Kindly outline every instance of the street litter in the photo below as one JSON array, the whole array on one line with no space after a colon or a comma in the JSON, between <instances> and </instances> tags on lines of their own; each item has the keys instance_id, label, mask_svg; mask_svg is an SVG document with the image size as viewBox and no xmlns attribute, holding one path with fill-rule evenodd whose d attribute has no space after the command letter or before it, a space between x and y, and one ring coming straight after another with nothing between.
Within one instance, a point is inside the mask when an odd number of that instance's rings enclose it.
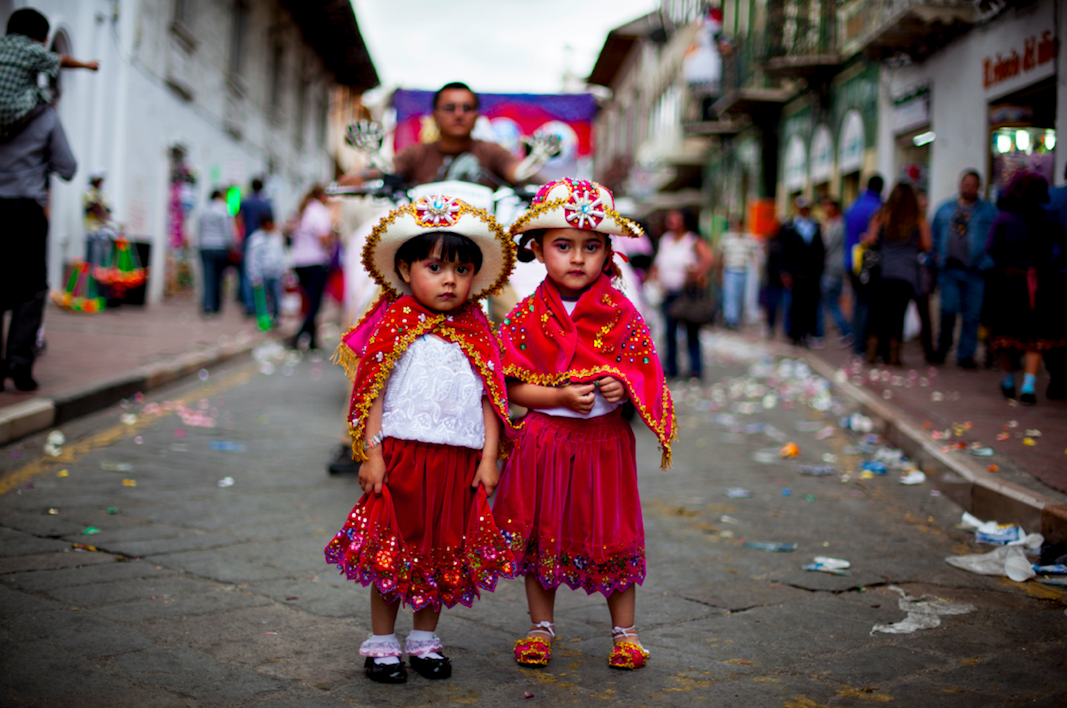
<instances>
[{"instance_id":1,"label":"street litter","mask_svg":"<svg viewBox=\"0 0 1067 708\"><path fill-rule=\"evenodd\" d=\"M57 471L57 477L63 478L69 476L69 471L65 469Z\"/></svg>"},{"instance_id":2,"label":"street litter","mask_svg":"<svg viewBox=\"0 0 1067 708\"><path fill-rule=\"evenodd\" d=\"M797 547L797 543L756 542L758 541L744 541L743 545L747 547L770 552L791 552Z\"/></svg>"},{"instance_id":3,"label":"street litter","mask_svg":"<svg viewBox=\"0 0 1067 708\"><path fill-rule=\"evenodd\" d=\"M791 489L787 488L783 488L781 492L782 496L789 497L792 493Z\"/></svg>"},{"instance_id":4,"label":"street litter","mask_svg":"<svg viewBox=\"0 0 1067 708\"><path fill-rule=\"evenodd\" d=\"M77 543L73 543L72 546L74 549L91 551L95 552L99 550L96 546L89 545Z\"/></svg>"},{"instance_id":5,"label":"street litter","mask_svg":"<svg viewBox=\"0 0 1067 708\"><path fill-rule=\"evenodd\" d=\"M233 486L235 484L235 480L232 477L228 476L223 478L218 481L218 486L221 488L225 488Z\"/></svg>"},{"instance_id":6,"label":"street litter","mask_svg":"<svg viewBox=\"0 0 1067 708\"><path fill-rule=\"evenodd\" d=\"M861 469L874 475L886 475L888 472L886 465L884 463L875 461L866 461L861 464Z\"/></svg>"},{"instance_id":7,"label":"street litter","mask_svg":"<svg viewBox=\"0 0 1067 708\"><path fill-rule=\"evenodd\" d=\"M733 487L735 488L727 488L724 493L727 497L732 499L749 498L753 496L752 492L749 489Z\"/></svg>"},{"instance_id":8,"label":"street litter","mask_svg":"<svg viewBox=\"0 0 1067 708\"><path fill-rule=\"evenodd\" d=\"M60 511L56 508L49 508L47 513L50 515L58 515Z\"/></svg>"},{"instance_id":9,"label":"street litter","mask_svg":"<svg viewBox=\"0 0 1067 708\"><path fill-rule=\"evenodd\" d=\"M109 515L113 515L117 513L118 511L118 507L108 507L106 511Z\"/></svg>"},{"instance_id":10,"label":"street litter","mask_svg":"<svg viewBox=\"0 0 1067 708\"><path fill-rule=\"evenodd\" d=\"M1026 549L1035 550L1041 546L1042 538L1040 534L1033 534L1020 541L1006 545L984 554L972 554L948 557L944 560L949 564L976 574L1000 577L1005 576L1017 582L1022 582L1037 575L1034 568L1026 556Z\"/></svg>"},{"instance_id":11,"label":"street litter","mask_svg":"<svg viewBox=\"0 0 1067 708\"><path fill-rule=\"evenodd\" d=\"M977 447L972 447L971 452L972 456L986 457L994 455L994 451L991 447L983 446Z\"/></svg>"},{"instance_id":12,"label":"street litter","mask_svg":"<svg viewBox=\"0 0 1067 708\"><path fill-rule=\"evenodd\" d=\"M737 524L741 523L737 519L727 515L722 515L719 520L722 523Z\"/></svg>"},{"instance_id":13,"label":"street litter","mask_svg":"<svg viewBox=\"0 0 1067 708\"><path fill-rule=\"evenodd\" d=\"M763 464L776 464L780 457L779 450L775 449L771 449L767 450L760 450L752 453L751 458L754 461Z\"/></svg>"},{"instance_id":14,"label":"street litter","mask_svg":"<svg viewBox=\"0 0 1067 708\"><path fill-rule=\"evenodd\" d=\"M1024 437L1023 440L1023 444L1027 446L1034 446L1036 445L1036 441L1031 437Z\"/></svg>"},{"instance_id":15,"label":"street litter","mask_svg":"<svg viewBox=\"0 0 1067 708\"><path fill-rule=\"evenodd\" d=\"M89 526L81 531L81 535L93 535L101 533L103 529L93 526Z\"/></svg>"},{"instance_id":16,"label":"street litter","mask_svg":"<svg viewBox=\"0 0 1067 708\"><path fill-rule=\"evenodd\" d=\"M110 471L129 472L133 470L133 464L121 462L111 462L105 461L100 463L101 470Z\"/></svg>"},{"instance_id":17,"label":"street litter","mask_svg":"<svg viewBox=\"0 0 1067 708\"><path fill-rule=\"evenodd\" d=\"M917 598L910 596L901 588L889 585L889 589L902 595L898 603L899 608L907 613L907 617L899 622L891 624L875 624L870 633L872 637L875 632L895 634L909 634L921 629L930 629L935 628L941 624L941 616L960 615L975 611L973 604L957 603L927 595Z\"/></svg>"},{"instance_id":18,"label":"street litter","mask_svg":"<svg viewBox=\"0 0 1067 708\"><path fill-rule=\"evenodd\" d=\"M137 482L133 479L124 479L122 483L124 486L131 487L135 487L137 486Z\"/></svg>"},{"instance_id":19,"label":"street litter","mask_svg":"<svg viewBox=\"0 0 1067 708\"><path fill-rule=\"evenodd\" d=\"M122 415L120 419L123 424L128 425L132 425L136 424L137 420L136 414L131 413L127 413Z\"/></svg>"},{"instance_id":20,"label":"street litter","mask_svg":"<svg viewBox=\"0 0 1067 708\"><path fill-rule=\"evenodd\" d=\"M836 474L837 470L832 465L799 465L799 473L810 476L827 476Z\"/></svg>"},{"instance_id":21,"label":"street litter","mask_svg":"<svg viewBox=\"0 0 1067 708\"><path fill-rule=\"evenodd\" d=\"M822 440L831 437L835 433L835 429L831 426L827 426L815 433L814 437L818 440Z\"/></svg>"},{"instance_id":22,"label":"street litter","mask_svg":"<svg viewBox=\"0 0 1067 708\"><path fill-rule=\"evenodd\" d=\"M853 413L852 415L840 421L840 427L844 429L848 429L855 432L868 433L873 432L873 423L870 418L860 413Z\"/></svg>"},{"instance_id":23,"label":"street litter","mask_svg":"<svg viewBox=\"0 0 1067 708\"><path fill-rule=\"evenodd\" d=\"M1034 429L1027 429L1025 432L1025 436L1034 438L1041 437L1042 434L1040 430Z\"/></svg>"},{"instance_id":24,"label":"street litter","mask_svg":"<svg viewBox=\"0 0 1067 708\"><path fill-rule=\"evenodd\" d=\"M906 474L901 478L900 483L904 485L916 485L921 484L926 480L926 476L921 470L912 470Z\"/></svg>"},{"instance_id":25,"label":"street litter","mask_svg":"<svg viewBox=\"0 0 1067 708\"><path fill-rule=\"evenodd\" d=\"M1019 542L1027 537L1021 527L1016 524L999 524L995 521L989 521L983 522L967 512L963 512L961 520L961 527L966 530L974 532L976 541L995 545L1002 545Z\"/></svg>"},{"instance_id":26,"label":"street litter","mask_svg":"<svg viewBox=\"0 0 1067 708\"><path fill-rule=\"evenodd\" d=\"M813 563L802 566L803 571L822 572L838 575L851 575L848 569L850 568L850 562L846 560L820 556L816 556Z\"/></svg>"},{"instance_id":27,"label":"street litter","mask_svg":"<svg viewBox=\"0 0 1067 708\"><path fill-rule=\"evenodd\" d=\"M789 442L780 449L779 456L783 458L788 458L797 457L799 454L799 447L794 442Z\"/></svg>"},{"instance_id":28,"label":"street litter","mask_svg":"<svg viewBox=\"0 0 1067 708\"><path fill-rule=\"evenodd\" d=\"M242 443L227 441L211 441L209 444L209 448L215 450L231 452L245 452L246 446Z\"/></svg>"},{"instance_id":29,"label":"street litter","mask_svg":"<svg viewBox=\"0 0 1067 708\"><path fill-rule=\"evenodd\" d=\"M837 462L837 455L830 453L824 453L821 458L824 463L831 464Z\"/></svg>"},{"instance_id":30,"label":"street litter","mask_svg":"<svg viewBox=\"0 0 1067 708\"><path fill-rule=\"evenodd\" d=\"M62 447L65 443L65 436L61 431L55 430L50 432L43 447L44 454L54 457L58 457L61 453Z\"/></svg>"}]
</instances>

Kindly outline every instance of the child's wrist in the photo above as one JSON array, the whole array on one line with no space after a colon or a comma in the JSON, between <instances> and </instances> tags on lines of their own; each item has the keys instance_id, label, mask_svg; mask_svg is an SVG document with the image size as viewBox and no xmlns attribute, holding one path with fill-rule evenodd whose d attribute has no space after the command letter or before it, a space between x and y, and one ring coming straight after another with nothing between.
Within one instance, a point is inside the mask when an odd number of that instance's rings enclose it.
<instances>
[{"instance_id":1,"label":"child's wrist","mask_svg":"<svg viewBox=\"0 0 1067 708\"><path fill-rule=\"evenodd\" d=\"M364 441L364 450L367 451L371 450L380 446L384 440L384 431L379 431L378 433Z\"/></svg>"}]
</instances>

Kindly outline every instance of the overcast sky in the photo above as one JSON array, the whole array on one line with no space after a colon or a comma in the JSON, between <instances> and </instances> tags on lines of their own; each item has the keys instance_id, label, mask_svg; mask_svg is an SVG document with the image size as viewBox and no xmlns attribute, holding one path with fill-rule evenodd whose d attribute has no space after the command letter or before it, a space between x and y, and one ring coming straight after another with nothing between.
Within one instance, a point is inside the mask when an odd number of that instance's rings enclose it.
<instances>
[{"instance_id":1,"label":"overcast sky","mask_svg":"<svg viewBox=\"0 0 1067 708\"><path fill-rule=\"evenodd\" d=\"M657 0L390 0L352 0L361 32L383 85L405 88L435 90L448 81L466 81L475 91L491 93L551 93L559 91L568 61L573 72L583 78L589 75L608 32L657 8Z\"/></svg>"}]
</instances>

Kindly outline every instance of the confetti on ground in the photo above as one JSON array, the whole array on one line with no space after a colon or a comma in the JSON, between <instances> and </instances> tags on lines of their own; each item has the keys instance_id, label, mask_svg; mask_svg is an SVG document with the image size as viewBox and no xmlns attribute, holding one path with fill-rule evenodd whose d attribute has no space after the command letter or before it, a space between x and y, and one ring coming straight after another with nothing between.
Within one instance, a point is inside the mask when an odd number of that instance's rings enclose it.
<instances>
[{"instance_id":1,"label":"confetti on ground","mask_svg":"<svg viewBox=\"0 0 1067 708\"><path fill-rule=\"evenodd\" d=\"M135 487L137 486L137 482L133 479L124 479L122 483L124 486L131 487Z\"/></svg>"},{"instance_id":2,"label":"confetti on ground","mask_svg":"<svg viewBox=\"0 0 1067 708\"><path fill-rule=\"evenodd\" d=\"M65 469L57 471L57 477L63 478L69 476L69 471Z\"/></svg>"},{"instance_id":3,"label":"confetti on ground","mask_svg":"<svg viewBox=\"0 0 1067 708\"><path fill-rule=\"evenodd\" d=\"M232 477L228 476L223 478L218 481L218 486L221 488L225 488L233 486L235 484L235 480Z\"/></svg>"},{"instance_id":4,"label":"confetti on ground","mask_svg":"<svg viewBox=\"0 0 1067 708\"><path fill-rule=\"evenodd\" d=\"M999 466L995 464L994 464L987 466L987 471L993 473L998 472L999 470Z\"/></svg>"},{"instance_id":5,"label":"confetti on ground","mask_svg":"<svg viewBox=\"0 0 1067 708\"><path fill-rule=\"evenodd\" d=\"M103 529L93 526L89 526L81 531L81 535L93 535L101 533Z\"/></svg>"},{"instance_id":6,"label":"confetti on ground","mask_svg":"<svg viewBox=\"0 0 1067 708\"><path fill-rule=\"evenodd\" d=\"M1027 446L1035 446L1036 442L1033 438L1029 437L1024 437L1023 440L1023 444Z\"/></svg>"},{"instance_id":7,"label":"confetti on ground","mask_svg":"<svg viewBox=\"0 0 1067 708\"><path fill-rule=\"evenodd\" d=\"M790 442L783 446L779 452L780 457L785 458L790 458L797 457L800 451L798 446L796 443Z\"/></svg>"},{"instance_id":8,"label":"confetti on ground","mask_svg":"<svg viewBox=\"0 0 1067 708\"><path fill-rule=\"evenodd\" d=\"M99 550L96 546L89 545L77 543L73 543L72 547L76 549L91 551L95 552Z\"/></svg>"}]
</instances>

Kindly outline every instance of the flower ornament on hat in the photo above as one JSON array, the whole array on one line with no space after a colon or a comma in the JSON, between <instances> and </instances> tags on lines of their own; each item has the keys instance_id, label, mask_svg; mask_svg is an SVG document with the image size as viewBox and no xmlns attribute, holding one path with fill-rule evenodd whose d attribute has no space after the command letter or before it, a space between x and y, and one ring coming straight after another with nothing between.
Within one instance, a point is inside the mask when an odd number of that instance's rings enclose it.
<instances>
[{"instance_id":1,"label":"flower ornament on hat","mask_svg":"<svg viewBox=\"0 0 1067 708\"><path fill-rule=\"evenodd\" d=\"M466 237L475 243L482 253L482 266L473 279L469 300L477 300L498 292L506 282L514 266L514 243L491 215L483 209L478 209L457 198L437 195L423 197L392 211L375 226L363 250L363 264L366 270L383 289L390 300L411 292L409 285L396 273L395 256L402 245L413 237L432 232L445 231Z\"/></svg>"},{"instance_id":2,"label":"flower ornament on hat","mask_svg":"<svg viewBox=\"0 0 1067 708\"><path fill-rule=\"evenodd\" d=\"M616 211L614 198L611 191L596 182L566 178L545 185L540 189L528 208L509 229L512 237L537 229L573 228L626 237L640 237L644 233L639 225L623 217Z\"/></svg>"}]
</instances>

